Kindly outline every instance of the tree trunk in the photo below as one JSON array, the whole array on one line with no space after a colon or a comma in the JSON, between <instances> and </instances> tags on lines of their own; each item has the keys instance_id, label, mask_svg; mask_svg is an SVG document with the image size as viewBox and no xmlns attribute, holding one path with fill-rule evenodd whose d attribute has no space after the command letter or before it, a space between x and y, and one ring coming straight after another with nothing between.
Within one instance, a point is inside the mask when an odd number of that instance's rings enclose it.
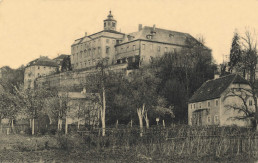
<instances>
[{"instance_id":1,"label":"tree trunk","mask_svg":"<svg viewBox=\"0 0 258 163\"><path fill-rule=\"evenodd\" d=\"M117 119L116 124L116 128L118 128L118 125L119 121Z\"/></svg>"},{"instance_id":2,"label":"tree trunk","mask_svg":"<svg viewBox=\"0 0 258 163\"><path fill-rule=\"evenodd\" d=\"M163 126L165 129L165 121L163 119Z\"/></svg>"},{"instance_id":3,"label":"tree trunk","mask_svg":"<svg viewBox=\"0 0 258 163\"><path fill-rule=\"evenodd\" d=\"M65 129L65 133L67 136L68 132L68 123L67 116L66 116Z\"/></svg>"},{"instance_id":4,"label":"tree trunk","mask_svg":"<svg viewBox=\"0 0 258 163\"><path fill-rule=\"evenodd\" d=\"M140 137L144 136L143 135L143 119L144 113L145 105L144 103L142 108L138 108L137 111L138 116L139 120L140 130Z\"/></svg>"},{"instance_id":5,"label":"tree trunk","mask_svg":"<svg viewBox=\"0 0 258 163\"><path fill-rule=\"evenodd\" d=\"M105 136L105 117L106 105L105 92L104 83L102 83L102 89L103 103L101 115L102 125L102 136Z\"/></svg>"},{"instance_id":6,"label":"tree trunk","mask_svg":"<svg viewBox=\"0 0 258 163\"><path fill-rule=\"evenodd\" d=\"M32 135L36 134L35 133L34 129L35 131L35 119L33 117L32 121L32 125L31 123L32 127Z\"/></svg>"},{"instance_id":7,"label":"tree trunk","mask_svg":"<svg viewBox=\"0 0 258 163\"><path fill-rule=\"evenodd\" d=\"M32 128L32 119L30 119L30 128Z\"/></svg>"},{"instance_id":8,"label":"tree trunk","mask_svg":"<svg viewBox=\"0 0 258 163\"><path fill-rule=\"evenodd\" d=\"M62 129L62 120L59 116L58 121L58 130L61 131Z\"/></svg>"},{"instance_id":9,"label":"tree trunk","mask_svg":"<svg viewBox=\"0 0 258 163\"><path fill-rule=\"evenodd\" d=\"M14 123L14 119L11 120L11 126L13 134L14 133L16 133L15 130Z\"/></svg>"},{"instance_id":10,"label":"tree trunk","mask_svg":"<svg viewBox=\"0 0 258 163\"><path fill-rule=\"evenodd\" d=\"M147 111L146 110L144 115L145 115L146 128L149 129L149 120L147 115Z\"/></svg>"}]
</instances>

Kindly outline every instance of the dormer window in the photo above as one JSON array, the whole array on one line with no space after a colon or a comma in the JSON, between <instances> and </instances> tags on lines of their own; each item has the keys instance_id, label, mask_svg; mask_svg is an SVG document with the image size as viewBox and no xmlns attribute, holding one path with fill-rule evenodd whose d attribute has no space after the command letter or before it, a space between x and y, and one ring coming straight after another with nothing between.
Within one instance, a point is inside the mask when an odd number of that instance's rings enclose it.
<instances>
[{"instance_id":1,"label":"dormer window","mask_svg":"<svg viewBox=\"0 0 258 163\"><path fill-rule=\"evenodd\" d=\"M169 37L172 38L174 37L174 34L169 34Z\"/></svg>"},{"instance_id":2,"label":"dormer window","mask_svg":"<svg viewBox=\"0 0 258 163\"><path fill-rule=\"evenodd\" d=\"M149 39L153 39L153 35L147 35L146 38Z\"/></svg>"}]
</instances>

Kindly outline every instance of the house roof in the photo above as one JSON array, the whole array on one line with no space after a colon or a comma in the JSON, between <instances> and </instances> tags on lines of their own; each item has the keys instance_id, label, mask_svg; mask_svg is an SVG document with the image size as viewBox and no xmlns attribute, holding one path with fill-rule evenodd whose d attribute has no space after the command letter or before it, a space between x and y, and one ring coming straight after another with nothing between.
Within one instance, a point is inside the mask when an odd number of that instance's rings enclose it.
<instances>
[{"instance_id":1,"label":"house roof","mask_svg":"<svg viewBox=\"0 0 258 163\"><path fill-rule=\"evenodd\" d=\"M243 78L239 75L235 74L232 74L225 76L215 79L206 81L206 82L202 84L202 85L194 94L190 99L189 102L190 103L204 101L212 99L220 98L221 94L228 88L230 84L249 84L248 81Z\"/></svg>"},{"instance_id":2,"label":"house roof","mask_svg":"<svg viewBox=\"0 0 258 163\"><path fill-rule=\"evenodd\" d=\"M81 38L77 39L73 42L72 46L75 45L85 42L92 40L92 38L91 37L97 34L105 32L113 33L118 34L124 35L125 34L114 30L102 30L102 31L92 34L88 36L85 36ZM103 35L104 37L104 34Z\"/></svg>"},{"instance_id":3,"label":"house roof","mask_svg":"<svg viewBox=\"0 0 258 163\"><path fill-rule=\"evenodd\" d=\"M181 46L185 46L186 45L186 41L187 37L189 39L195 40L192 36L187 33L178 32L164 29L159 28L155 28L147 26L146 25L143 29L137 32L131 33L127 35L129 37L125 37L125 38L121 43L121 44L125 43L129 41L140 40L153 41L165 43L181 45ZM150 39L148 38L149 36L153 38Z\"/></svg>"},{"instance_id":4,"label":"house roof","mask_svg":"<svg viewBox=\"0 0 258 163\"><path fill-rule=\"evenodd\" d=\"M57 60L61 59L61 60L69 56L71 56L66 54L62 54L57 57L52 60Z\"/></svg>"},{"instance_id":5,"label":"house roof","mask_svg":"<svg viewBox=\"0 0 258 163\"><path fill-rule=\"evenodd\" d=\"M41 57L39 58L34 60L28 63L27 67L32 66L43 66L54 67L58 67L58 64L54 61L50 59L47 57Z\"/></svg>"}]
</instances>

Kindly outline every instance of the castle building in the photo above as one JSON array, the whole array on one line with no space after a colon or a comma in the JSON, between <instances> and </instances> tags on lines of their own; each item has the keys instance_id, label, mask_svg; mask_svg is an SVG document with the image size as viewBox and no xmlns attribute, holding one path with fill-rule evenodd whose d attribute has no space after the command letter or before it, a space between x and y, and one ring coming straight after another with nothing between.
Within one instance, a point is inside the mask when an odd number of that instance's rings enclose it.
<instances>
[{"instance_id":1,"label":"castle building","mask_svg":"<svg viewBox=\"0 0 258 163\"><path fill-rule=\"evenodd\" d=\"M146 26L144 27L140 24L137 32L126 34L118 32L116 30L117 21L113 17L110 10L108 17L104 21L104 30L94 34L87 36L87 34L83 37L75 40L71 47L71 62L73 69L81 69L95 66L99 60L104 58L108 58L108 65L124 63L128 63L128 69L136 68L140 65L145 63L148 64L151 58L163 55L165 53L180 51L184 47L188 47L187 40L198 42L195 38L193 38L190 34L163 29L158 28L154 25L153 27ZM211 50L205 47L210 54Z\"/></svg>"},{"instance_id":2,"label":"castle building","mask_svg":"<svg viewBox=\"0 0 258 163\"><path fill-rule=\"evenodd\" d=\"M36 79L42 76L44 76L52 74L56 72L57 72L58 66L58 64L54 61L45 56L41 56L40 58L34 60L27 64L26 69L25 67L24 78L24 89L33 88L34 88L34 83Z\"/></svg>"},{"instance_id":3,"label":"castle building","mask_svg":"<svg viewBox=\"0 0 258 163\"><path fill-rule=\"evenodd\" d=\"M115 52L115 46L118 42L123 40L124 34L117 31L116 32L116 27L117 23L110 11L109 15L108 15L107 19L104 20L104 30L90 35L85 34L85 36L74 41L74 42L71 46L71 62L73 70L86 68L95 66L98 62L99 60L104 58L108 58L108 64L111 64L115 62L114 56Z\"/></svg>"},{"instance_id":4,"label":"castle building","mask_svg":"<svg viewBox=\"0 0 258 163\"><path fill-rule=\"evenodd\" d=\"M132 33L128 34L124 38L120 43L116 45L116 51L115 58L118 63L122 63L126 62L131 63L140 62L140 64L149 63L151 57L157 57L170 52L180 51L183 47L187 47L186 40L191 39L196 41L192 36L186 33L177 32L158 28L154 25L153 27L146 26L144 27L140 24L137 32Z\"/></svg>"}]
</instances>

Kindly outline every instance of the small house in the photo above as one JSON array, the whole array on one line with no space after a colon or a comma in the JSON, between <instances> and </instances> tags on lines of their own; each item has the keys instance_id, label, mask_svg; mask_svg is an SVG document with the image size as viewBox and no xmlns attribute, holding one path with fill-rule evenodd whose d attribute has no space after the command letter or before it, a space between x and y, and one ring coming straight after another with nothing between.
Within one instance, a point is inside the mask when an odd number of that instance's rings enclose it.
<instances>
[{"instance_id":1,"label":"small house","mask_svg":"<svg viewBox=\"0 0 258 163\"><path fill-rule=\"evenodd\" d=\"M251 92L251 88L248 81L243 78L239 75L235 74L232 74L215 79L206 81L194 94L190 99L188 105L188 124L195 126L212 125L225 126L232 125L243 126L247 126L251 125L252 115L254 115L255 106L254 105L254 99Z\"/></svg>"}]
</instances>

